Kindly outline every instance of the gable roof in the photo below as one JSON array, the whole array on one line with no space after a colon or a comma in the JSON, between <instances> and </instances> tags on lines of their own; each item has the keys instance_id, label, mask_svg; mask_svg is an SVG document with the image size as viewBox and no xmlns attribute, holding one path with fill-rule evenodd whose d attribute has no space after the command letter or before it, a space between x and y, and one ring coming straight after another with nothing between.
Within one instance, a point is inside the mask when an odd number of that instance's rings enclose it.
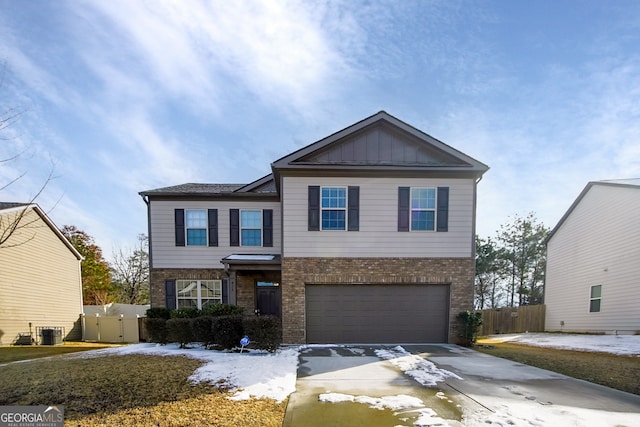
<instances>
[{"instance_id":1,"label":"gable roof","mask_svg":"<svg viewBox=\"0 0 640 427\"><path fill-rule=\"evenodd\" d=\"M484 164L383 111L375 114L329 136L276 160L271 165L273 173L265 176L249 184L223 184L189 183L138 192L147 202L149 197L170 199L183 197L204 199L213 198L255 197L260 199L278 197L280 177L282 173L301 173L314 174L321 171L323 175L338 174L378 174L382 171L388 176L395 174L418 176L479 178L490 168Z\"/></svg>"},{"instance_id":2,"label":"gable roof","mask_svg":"<svg viewBox=\"0 0 640 427\"><path fill-rule=\"evenodd\" d=\"M556 225L549 233L544 241L545 245L549 241L570 215L593 186L604 186L628 188L632 188L640 190L640 177L635 179L622 179L612 180L590 181L587 184Z\"/></svg>"},{"instance_id":3,"label":"gable roof","mask_svg":"<svg viewBox=\"0 0 640 427\"><path fill-rule=\"evenodd\" d=\"M275 161L272 166L277 183L279 174L285 171L317 170L354 171L375 171L385 170L389 172L429 172L440 175L455 175L478 178L490 168L486 165L394 117L384 111L380 112Z\"/></svg>"},{"instance_id":4,"label":"gable roof","mask_svg":"<svg viewBox=\"0 0 640 427\"><path fill-rule=\"evenodd\" d=\"M83 256L78 252L68 239L67 239L53 222L40 207L36 204L0 202L0 215L8 215L14 212L18 212L21 210L33 209L35 212L51 230L73 254L78 260L82 260Z\"/></svg>"}]
</instances>

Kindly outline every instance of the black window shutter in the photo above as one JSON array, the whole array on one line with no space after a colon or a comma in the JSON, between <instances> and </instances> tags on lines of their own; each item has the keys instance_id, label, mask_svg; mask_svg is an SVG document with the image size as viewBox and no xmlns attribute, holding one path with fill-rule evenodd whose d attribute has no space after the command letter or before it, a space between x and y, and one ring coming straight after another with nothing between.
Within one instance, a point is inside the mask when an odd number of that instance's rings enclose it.
<instances>
[{"instance_id":1,"label":"black window shutter","mask_svg":"<svg viewBox=\"0 0 640 427\"><path fill-rule=\"evenodd\" d=\"M398 232L408 232L410 227L409 228L410 210L410 187L398 187Z\"/></svg>"},{"instance_id":2,"label":"black window shutter","mask_svg":"<svg viewBox=\"0 0 640 427\"><path fill-rule=\"evenodd\" d=\"M240 240L239 231L240 227L239 220L239 209L230 209L230 246L240 246Z\"/></svg>"},{"instance_id":3,"label":"black window shutter","mask_svg":"<svg viewBox=\"0 0 640 427\"><path fill-rule=\"evenodd\" d=\"M320 227L320 186L308 186L308 231L319 231Z\"/></svg>"},{"instance_id":4,"label":"black window shutter","mask_svg":"<svg viewBox=\"0 0 640 427\"><path fill-rule=\"evenodd\" d=\"M273 247L273 210L269 209L265 209L263 212L263 247Z\"/></svg>"},{"instance_id":5,"label":"black window shutter","mask_svg":"<svg viewBox=\"0 0 640 427\"><path fill-rule=\"evenodd\" d=\"M449 199L449 187L437 187L437 232L448 232L448 221Z\"/></svg>"},{"instance_id":6,"label":"black window shutter","mask_svg":"<svg viewBox=\"0 0 640 427\"><path fill-rule=\"evenodd\" d=\"M348 186L348 210L347 214L348 218L348 231L359 231L359 186Z\"/></svg>"},{"instance_id":7,"label":"black window shutter","mask_svg":"<svg viewBox=\"0 0 640 427\"><path fill-rule=\"evenodd\" d=\"M224 304L228 304L228 299L229 301L228 294L228 279L223 279L222 282L222 290L221 288L222 294L222 303Z\"/></svg>"},{"instance_id":8,"label":"black window shutter","mask_svg":"<svg viewBox=\"0 0 640 427\"><path fill-rule=\"evenodd\" d=\"M174 213L175 221L174 219L175 227L175 246L185 246L185 216L184 209L175 209Z\"/></svg>"},{"instance_id":9,"label":"black window shutter","mask_svg":"<svg viewBox=\"0 0 640 427\"><path fill-rule=\"evenodd\" d=\"M208 221L209 241L208 246L218 246L218 209L208 209Z\"/></svg>"},{"instance_id":10,"label":"black window shutter","mask_svg":"<svg viewBox=\"0 0 640 427\"><path fill-rule=\"evenodd\" d=\"M166 279L165 282L165 304L166 308L172 310L176 309L176 279Z\"/></svg>"}]
</instances>

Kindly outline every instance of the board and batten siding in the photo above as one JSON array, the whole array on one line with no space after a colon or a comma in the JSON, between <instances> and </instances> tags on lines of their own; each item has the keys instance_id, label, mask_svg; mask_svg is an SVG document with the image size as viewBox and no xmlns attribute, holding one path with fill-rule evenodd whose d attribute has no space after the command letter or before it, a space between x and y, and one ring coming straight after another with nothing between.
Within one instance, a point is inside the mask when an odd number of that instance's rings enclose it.
<instances>
[{"instance_id":1,"label":"board and batten siding","mask_svg":"<svg viewBox=\"0 0 640 427\"><path fill-rule=\"evenodd\" d=\"M632 333L640 330L640 312L637 307L640 300L640 189L617 186L595 184L586 193L548 242L545 301L546 307L546 318L545 327L547 331L608 332ZM589 313L590 288L595 285L602 285L601 312Z\"/></svg>"},{"instance_id":2,"label":"board and batten siding","mask_svg":"<svg viewBox=\"0 0 640 427\"><path fill-rule=\"evenodd\" d=\"M471 257L473 252L474 191L475 183L470 179L369 178L313 177L284 177L282 184L283 216L283 257L396 257L441 258ZM359 186L359 231L308 231L308 186ZM449 187L449 201L448 232L425 231L398 232L398 187Z\"/></svg>"},{"instance_id":3,"label":"board and batten siding","mask_svg":"<svg viewBox=\"0 0 640 427\"><path fill-rule=\"evenodd\" d=\"M281 254L281 223L280 206L279 202L225 201L216 202L204 201L157 201L151 200L150 205L151 236L153 260L153 268L224 268L219 260L232 254ZM175 241L174 209L198 209L202 210L211 209L218 209L218 246L176 246ZM273 209L273 247L253 246L230 246L230 209L251 209L256 210Z\"/></svg>"},{"instance_id":4,"label":"board and batten siding","mask_svg":"<svg viewBox=\"0 0 640 427\"><path fill-rule=\"evenodd\" d=\"M0 344L5 345L12 344L19 333L29 332L29 322L32 322L32 331L35 339L36 327L64 327L66 335L70 333L83 310L80 265L80 261L34 210L30 209L23 221L28 226L17 230L0 248Z\"/></svg>"}]
</instances>

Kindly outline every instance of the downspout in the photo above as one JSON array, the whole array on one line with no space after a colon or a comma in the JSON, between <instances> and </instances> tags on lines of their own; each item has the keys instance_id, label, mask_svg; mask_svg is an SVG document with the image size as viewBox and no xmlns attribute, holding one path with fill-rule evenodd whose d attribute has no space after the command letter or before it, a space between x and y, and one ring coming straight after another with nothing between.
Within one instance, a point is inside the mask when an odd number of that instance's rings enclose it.
<instances>
[{"instance_id":1,"label":"downspout","mask_svg":"<svg viewBox=\"0 0 640 427\"><path fill-rule=\"evenodd\" d=\"M152 244L151 227L151 223L150 202L149 198L146 194L141 196L147 207L147 230L148 244L149 266L151 270L153 267Z\"/></svg>"},{"instance_id":2,"label":"downspout","mask_svg":"<svg viewBox=\"0 0 640 427\"><path fill-rule=\"evenodd\" d=\"M476 252L476 236L477 206L477 187L478 183L482 180L482 174L474 181L473 202L473 209L472 232L472 241L471 243L472 247L471 254L473 262L473 267L472 288L473 290L472 303L471 305L474 309L475 305L475 276L476 272L475 268Z\"/></svg>"},{"instance_id":3,"label":"downspout","mask_svg":"<svg viewBox=\"0 0 640 427\"><path fill-rule=\"evenodd\" d=\"M153 266L152 246L151 223L150 200L148 195L140 195L147 206L147 226L148 248L149 270L149 302L152 308L153 307L152 303L152 286L151 286Z\"/></svg>"}]
</instances>

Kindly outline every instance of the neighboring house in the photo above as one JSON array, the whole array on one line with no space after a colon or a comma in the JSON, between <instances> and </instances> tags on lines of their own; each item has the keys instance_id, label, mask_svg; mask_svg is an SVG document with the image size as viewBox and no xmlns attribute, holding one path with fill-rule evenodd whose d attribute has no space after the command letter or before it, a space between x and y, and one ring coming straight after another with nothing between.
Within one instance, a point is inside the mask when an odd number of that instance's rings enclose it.
<instances>
[{"instance_id":1,"label":"neighboring house","mask_svg":"<svg viewBox=\"0 0 640 427\"><path fill-rule=\"evenodd\" d=\"M151 306L198 307L212 301L241 305L247 313L281 316L284 343L369 343L454 342L458 338L456 315L473 307L473 298L476 185L489 167L382 111L372 116L271 163L272 173L250 184L186 184L140 192L148 207L151 268Z\"/></svg>"},{"instance_id":2,"label":"neighboring house","mask_svg":"<svg viewBox=\"0 0 640 427\"><path fill-rule=\"evenodd\" d=\"M545 294L546 313L545 330L550 331L624 333L635 333L640 331L640 313L637 306L640 301L640 179L589 182L547 238L547 260Z\"/></svg>"},{"instance_id":3,"label":"neighboring house","mask_svg":"<svg viewBox=\"0 0 640 427\"><path fill-rule=\"evenodd\" d=\"M31 333L34 340L40 342L39 331L43 328L56 330L61 339L82 339L79 318L82 311L81 256L42 210L35 204L0 203L0 235L7 236L9 227L19 218L19 225L13 233L0 247L0 345L15 344L20 334Z\"/></svg>"}]
</instances>

